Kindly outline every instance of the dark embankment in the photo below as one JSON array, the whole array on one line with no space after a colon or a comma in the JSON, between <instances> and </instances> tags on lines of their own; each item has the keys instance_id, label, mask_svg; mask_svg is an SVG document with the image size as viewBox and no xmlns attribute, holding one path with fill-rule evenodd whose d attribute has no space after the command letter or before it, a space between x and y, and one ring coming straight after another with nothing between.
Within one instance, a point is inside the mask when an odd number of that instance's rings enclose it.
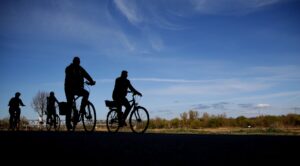
<instances>
[{"instance_id":1,"label":"dark embankment","mask_svg":"<svg viewBox=\"0 0 300 166\"><path fill-rule=\"evenodd\" d=\"M15 132L1 131L0 137L1 159L2 163L8 162L21 163L27 165L42 165L45 163L59 165L67 161L69 166L71 164L124 165L189 165L193 164L198 165L228 164L233 165L259 165L263 163L270 164L277 164L281 163L286 165L299 162L300 136L277 136L255 135L201 135L179 134L147 134L139 135L131 133L115 133L97 132L93 133L77 132L72 133L64 132Z\"/></svg>"}]
</instances>

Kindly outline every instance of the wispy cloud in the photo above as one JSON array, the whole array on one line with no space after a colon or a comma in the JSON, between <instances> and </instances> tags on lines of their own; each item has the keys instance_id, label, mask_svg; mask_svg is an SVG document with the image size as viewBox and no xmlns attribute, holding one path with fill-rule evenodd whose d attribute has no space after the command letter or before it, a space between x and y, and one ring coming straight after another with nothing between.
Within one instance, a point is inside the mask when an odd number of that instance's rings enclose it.
<instances>
[{"instance_id":1,"label":"wispy cloud","mask_svg":"<svg viewBox=\"0 0 300 166\"><path fill-rule=\"evenodd\" d=\"M195 85L196 84L191 85L187 84L172 85L168 87L159 89L153 89L149 91L149 93L159 95L201 95L205 94L210 96L213 95L221 95L238 93L245 92L251 92L266 89L272 86L271 84L254 82L245 82L236 80L232 81L233 80L230 80L226 81L210 83L206 83L200 84L199 85L200 81ZM196 82L185 80L178 80L177 82L187 83L189 82L194 83ZM167 81L171 82L171 81L175 82L177 80L155 80L158 81Z\"/></svg>"},{"instance_id":2,"label":"wispy cloud","mask_svg":"<svg viewBox=\"0 0 300 166\"><path fill-rule=\"evenodd\" d=\"M140 9L137 6L135 1L129 0L114 0L114 4L115 3L117 7L123 15L127 18L129 22L135 25L142 22L143 20L141 14L141 12L137 11Z\"/></svg>"},{"instance_id":3,"label":"wispy cloud","mask_svg":"<svg viewBox=\"0 0 300 166\"><path fill-rule=\"evenodd\" d=\"M238 104L239 107L247 109L250 108L254 108L254 104Z\"/></svg>"},{"instance_id":4,"label":"wispy cloud","mask_svg":"<svg viewBox=\"0 0 300 166\"><path fill-rule=\"evenodd\" d=\"M194 9L199 12L202 13L206 14L227 15L231 15L244 14L248 13L253 12L259 9L282 1L283 0L190 0L190 2L194 5Z\"/></svg>"}]
</instances>

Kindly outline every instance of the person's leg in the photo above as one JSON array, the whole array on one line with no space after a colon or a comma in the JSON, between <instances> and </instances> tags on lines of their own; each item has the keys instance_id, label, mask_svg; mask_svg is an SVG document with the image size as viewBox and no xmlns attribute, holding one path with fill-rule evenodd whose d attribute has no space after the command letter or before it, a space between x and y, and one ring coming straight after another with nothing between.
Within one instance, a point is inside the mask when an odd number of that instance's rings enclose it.
<instances>
[{"instance_id":1,"label":"person's leg","mask_svg":"<svg viewBox=\"0 0 300 166\"><path fill-rule=\"evenodd\" d=\"M17 110L16 111L16 116L17 120L16 118L17 123L16 126L17 124L16 129L19 130L20 122L20 112L21 114L20 109L19 109Z\"/></svg>"},{"instance_id":2,"label":"person's leg","mask_svg":"<svg viewBox=\"0 0 300 166\"><path fill-rule=\"evenodd\" d=\"M79 92L80 97L81 95L82 97L82 99L81 103L80 112L83 112L84 111L88 101L89 96L89 92L87 90L83 89Z\"/></svg>"},{"instance_id":3,"label":"person's leg","mask_svg":"<svg viewBox=\"0 0 300 166\"><path fill-rule=\"evenodd\" d=\"M67 102L67 108L65 122L67 129L69 132L72 128L71 121L71 115L73 100L73 95L70 91L66 90L65 91Z\"/></svg>"},{"instance_id":4,"label":"person's leg","mask_svg":"<svg viewBox=\"0 0 300 166\"><path fill-rule=\"evenodd\" d=\"M123 117L122 106L122 98L116 97L118 96L113 96L113 99L116 104L117 111L118 115L119 126L123 127L121 126L123 126L123 122L122 117Z\"/></svg>"},{"instance_id":5,"label":"person's leg","mask_svg":"<svg viewBox=\"0 0 300 166\"><path fill-rule=\"evenodd\" d=\"M53 107L52 116L53 118L54 128L56 128L56 111L55 107Z\"/></svg>"},{"instance_id":6,"label":"person's leg","mask_svg":"<svg viewBox=\"0 0 300 166\"><path fill-rule=\"evenodd\" d=\"M122 105L126 106L125 107L125 110L122 118L123 122L125 122L130 111L131 107L129 101L125 98L124 97L122 101Z\"/></svg>"}]
</instances>

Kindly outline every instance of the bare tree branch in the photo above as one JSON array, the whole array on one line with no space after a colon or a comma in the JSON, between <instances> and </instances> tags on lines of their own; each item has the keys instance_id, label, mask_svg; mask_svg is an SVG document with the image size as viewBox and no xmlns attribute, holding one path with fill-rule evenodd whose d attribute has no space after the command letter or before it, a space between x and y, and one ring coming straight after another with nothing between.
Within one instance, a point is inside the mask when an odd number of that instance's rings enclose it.
<instances>
[{"instance_id":1,"label":"bare tree branch","mask_svg":"<svg viewBox=\"0 0 300 166\"><path fill-rule=\"evenodd\" d=\"M50 94L47 92L39 91L33 98L31 105L33 109L37 112L40 117L43 117L44 113L45 115L47 104L47 96Z\"/></svg>"}]
</instances>

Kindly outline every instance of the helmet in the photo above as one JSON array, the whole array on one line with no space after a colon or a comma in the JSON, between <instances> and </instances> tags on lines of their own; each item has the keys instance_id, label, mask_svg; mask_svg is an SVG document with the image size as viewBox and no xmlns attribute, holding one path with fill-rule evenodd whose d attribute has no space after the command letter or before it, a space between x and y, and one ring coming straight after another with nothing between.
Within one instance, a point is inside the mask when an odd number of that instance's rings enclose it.
<instances>
[{"instance_id":1,"label":"helmet","mask_svg":"<svg viewBox=\"0 0 300 166\"><path fill-rule=\"evenodd\" d=\"M50 93L50 96L54 96L54 92L52 90Z\"/></svg>"}]
</instances>

